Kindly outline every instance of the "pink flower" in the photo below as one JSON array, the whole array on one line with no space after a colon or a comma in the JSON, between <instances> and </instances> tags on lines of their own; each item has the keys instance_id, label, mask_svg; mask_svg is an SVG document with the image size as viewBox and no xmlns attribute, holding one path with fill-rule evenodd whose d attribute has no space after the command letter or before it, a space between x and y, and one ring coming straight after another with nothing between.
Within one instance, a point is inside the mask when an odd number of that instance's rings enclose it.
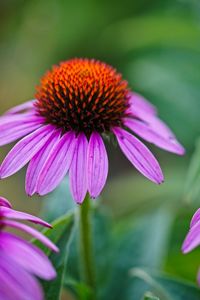
<instances>
[{"instance_id":1,"label":"pink flower","mask_svg":"<svg viewBox=\"0 0 200 300\"><path fill-rule=\"evenodd\" d=\"M189 253L191 251L195 248L200 245L200 209L198 209L194 215L192 219L190 224L190 228L188 233L183 243L182 248L182 252L185 254ZM198 282L199 286L200 284L200 270L199 270L197 278Z\"/></svg>"},{"instance_id":2,"label":"pink flower","mask_svg":"<svg viewBox=\"0 0 200 300\"><path fill-rule=\"evenodd\" d=\"M56 277L56 273L51 263L43 252L37 247L15 234L4 231L5 227L9 226L9 227L21 230L31 235L36 238L53 251L58 251L57 247L46 237L35 229L32 228L22 223L18 222L18 220L23 220L42 225L46 227L51 227L48 223L36 217L29 214L13 210L9 201L2 197L0 197L0 299L7 300L43 300L43 293L39 283L38 282L35 277L36 276L46 280L50 280Z\"/></svg>"},{"instance_id":3,"label":"pink flower","mask_svg":"<svg viewBox=\"0 0 200 300\"><path fill-rule=\"evenodd\" d=\"M0 145L4 145L16 140L21 139L10 151L1 165L0 178L5 178L15 173L29 163L26 176L26 191L28 195L38 194L45 195L57 187L65 175L69 172L70 186L73 197L77 203L82 203L87 192L94 198L98 197L106 182L108 171L108 158L103 139L105 135L114 134L123 153L134 166L145 176L152 181L158 184L163 183L163 175L157 160L144 144L135 137L133 133L145 140L156 145L161 148L180 155L184 154L184 149L171 131L158 117L155 107L141 96L130 91L127 83L115 69L108 65L99 61L84 59L73 59L62 63L45 74L37 90L36 99L13 108L0 118Z\"/></svg>"}]
</instances>

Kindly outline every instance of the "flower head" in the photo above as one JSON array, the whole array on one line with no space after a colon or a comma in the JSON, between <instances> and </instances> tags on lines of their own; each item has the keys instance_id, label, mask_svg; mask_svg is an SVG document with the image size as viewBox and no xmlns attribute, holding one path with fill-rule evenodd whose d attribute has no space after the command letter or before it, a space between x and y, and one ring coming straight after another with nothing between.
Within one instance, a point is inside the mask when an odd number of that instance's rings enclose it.
<instances>
[{"instance_id":1,"label":"flower head","mask_svg":"<svg viewBox=\"0 0 200 300\"><path fill-rule=\"evenodd\" d=\"M57 252L58 250L56 246L46 237L35 229L25 224L19 222L19 220L25 220L48 227L52 227L49 224L38 218L29 214L13 210L9 201L2 197L0 197L0 298L6 300L17 300L43 300L43 295L42 290L35 276L37 276L43 279L48 280L55 278L56 274L54 269L51 263L43 252L37 247L17 235L4 230L6 226L21 230L31 235L39 240L50 249Z\"/></svg>"},{"instance_id":2,"label":"flower head","mask_svg":"<svg viewBox=\"0 0 200 300\"><path fill-rule=\"evenodd\" d=\"M74 59L62 63L58 66L54 66L52 71L46 73L42 79L41 84L37 89L36 98L37 100L35 106L40 115L44 116L47 124L52 124L62 129L62 133L73 131L77 134L82 132L89 137L95 131L101 133L111 130L112 127L122 125L122 120L126 113L127 107L129 106L128 101L129 97L128 95L127 82L123 80L120 74L110 66L98 61L82 59Z\"/></svg>"},{"instance_id":3,"label":"flower head","mask_svg":"<svg viewBox=\"0 0 200 300\"><path fill-rule=\"evenodd\" d=\"M188 233L183 243L182 247L182 251L185 255L186 254L190 252L195 248L200 245L200 209L198 209L195 213L192 219L190 224L190 228ZM200 284L200 270L199 270L197 278L198 282L199 286Z\"/></svg>"},{"instance_id":4,"label":"flower head","mask_svg":"<svg viewBox=\"0 0 200 300\"><path fill-rule=\"evenodd\" d=\"M156 145L161 148L180 155L184 153L184 149L179 143L171 131L158 117L155 107L139 95L130 91L127 83L114 68L100 61L85 59L74 59L61 63L45 74L37 88L36 99L9 110L0 120L0 145L4 145L18 139L22 138L7 155L1 166L0 177L5 178L15 173L29 162L26 178L26 190L29 195L36 193L44 195L52 191L69 171L70 185L71 191L76 202L81 204L87 192L94 198L100 194L106 182L108 171L108 161L107 154L103 139L104 135L111 134L115 136L122 151L132 164L147 178L158 184L163 181L163 175L157 160L144 144L137 139L132 133L136 134L145 140Z\"/></svg>"}]
</instances>

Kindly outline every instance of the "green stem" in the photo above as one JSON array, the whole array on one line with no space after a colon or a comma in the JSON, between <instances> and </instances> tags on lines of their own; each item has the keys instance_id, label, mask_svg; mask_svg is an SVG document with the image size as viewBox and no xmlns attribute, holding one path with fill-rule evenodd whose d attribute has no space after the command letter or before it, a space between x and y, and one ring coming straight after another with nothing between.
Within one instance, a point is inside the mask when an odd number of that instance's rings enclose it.
<instances>
[{"instance_id":1,"label":"green stem","mask_svg":"<svg viewBox=\"0 0 200 300\"><path fill-rule=\"evenodd\" d=\"M79 215L80 245L80 251L82 267L82 276L84 281L91 289L94 293L95 287L94 265L93 260L93 251L91 226L90 205L90 198L88 194L87 194L82 205L80 205Z\"/></svg>"}]
</instances>

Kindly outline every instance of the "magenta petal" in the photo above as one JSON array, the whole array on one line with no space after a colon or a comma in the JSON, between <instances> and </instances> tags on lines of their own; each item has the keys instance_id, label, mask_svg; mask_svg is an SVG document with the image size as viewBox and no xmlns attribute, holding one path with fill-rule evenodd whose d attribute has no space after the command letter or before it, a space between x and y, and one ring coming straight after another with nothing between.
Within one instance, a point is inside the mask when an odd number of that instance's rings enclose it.
<instances>
[{"instance_id":1,"label":"magenta petal","mask_svg":"<svg viewBox=\"0 0 200 300\"><path fill-rule=\"evenodd\" d=\"M12 227L16 229L19 229L31 235L35 238L40 241L46 246L50 249L55 252L59 252L59 249L45 236L40 232L33 228L25 224L24 224L10 220L5 220L5 219L1 221L0 220L0 224L7 226Z\"/></svg>"},{"instance_id":2,"label":"magenta petal","mask_svg":"<svg viewBox=\"0 0 200 300\"><path fill-rule=\"evenodd\" d=\"M41 278L48 280L55 278L56 273L50 261L44 253L38 248L29 242L26 241L21 238L9 233L3 232L0 235L1 251L5 252L5 254L8 258L13 260L22 267L26 270Z\"/></svg>"},{"instance_id":3,"label":"magenta petal","mask_svg":"<svg viewBox=\"0 0 200 300\"><path fill-rule=\"evenodd\" d=\"M60 138L60 131L56 131L49 139L46 143L31 160L28 166L26 174L26 185L25 183L26 189L26 193L30 196L31 196L35 193L37 189L37 185L39 181L40 174L44 166L48 160L51 153L55 146L58 142Z\"/></svg>"},{"instance_id":4,"label":"magenta petal","mask_svg":"<svg viewBox=\"0 0 200 300\"><path fill-rule=\"evenodd\" d=\"M32 112L27 112L22 114L18 114L10 115L4 114L4 115L0 117L0 127L1 129L5 127L2 126L8 126L9 128L9 124L12 128L12 125L17 124L19 124L16 122L21 122L19 123L26 122L30 122L30 118L35 118L44 119L44 118L35 114L35 111L30 111Z\"/></svg>"},{"instance_id":5,"label":"magenta petal","mask_svg":"<svg viewBox=\"0 0 200 300\"><path fill-rule=\"evenodd\" d=\"M25 113L27 114L19 115L11 115L0 117L0 146L4 145L13 141L23 136L37 128L43 124L44 118L36 115L32 113Z\"/></svg>"},{"instance_id":6,"label":"magenta petal","mask_svg":"<svg viewBox=\"0 0 200 300\"><path fill-rule=\"evenodd\" d=\"M131 92L130 95L130 100L131 109L133 109L133 111L136 107L139 112L145 112L152 115L156 115L157 113L157 111L154 105L153 105L147 100L142 96L136 93Z\"/></svg>"},{"instance_id":7,"label":"magenta petal","mask_svg":"<svg viewBox=\"0 0 200 300\"><path fill-rule=\"evenodd\" d=\"M129 160L136 168L139 171L145 176L151 180L152 181L159 184L163 182L164 178L163 177L162 171L159 165L159 164L153 155L146 146L142 143L135 137L126 131L120 128L119 128L114 127L113 131L117 138L120 147L122 151Z\"/></svg>"},{"instance_id":8,"label":"magenta petal","mask_svg":"<svg viewBox=\"0 0 200 300\"><path fill-rule=\"evenodd\" d=\"M58 143L56 144L48 158L45 163L39 177L37 191L40 195L44 195L50 192L55 188L57 187L64 177L69 169L70 166L74 155L75 145L76 147L76 140L75 135L73 132L69 132L62 136L62 137Z\"/></svg>"},{"instance_id":9,"label":"magenta petal","mask_svg":"<svg viewBox=\"0 0 200 300\"><path fill-rule=\"evenodd\" d=\"M50 125L46 125L38 129L21 140L15 145L7 155L2 164L0 170L0 178L5 178L15 173L27 164L30 159L39 151L50 137L54 131L54 127Z\"/></svg>"},{"instance_id":10,"label":"magenta petal","mask_svg":"<svg viewBox=\"0 0 200 300\"><path fill-rule=\"evenodd\" d=\"M28 134L32 132L38 128L42 125L41 120L37 120L37 121L28 122L23 124L13 125L13 127L9 126L8 128L2 129L0 125L0 130L1 128L0 136L0 146L2 146L10 143L18 139L23 137Z\"/></svg>"},{"instance_id":11,"label":"magenta petal","mask_svg":"<svg viewBox=\"0 0 200 300\"><path fill-rule=\"evenodd\" d=\"M41 288L39 284L35 278L26 271L19 265L14 261L10 259L5 255L4 256L2 252L0 255L0 289L3 289L2 293L6 295L8 299L13 300L13 294L15 300L42 300L43 298L43 293ZM14 253L14 248L13 251Z\"/></svg>"},{"instance_id":12,"label":"magenta petal","mask_svg":"<svg viewBox=\"0 0 200 300\"><path fill-rule=\"evenodd\" d=\"M145 123L135 119L131 119L127 118L125 119L124 120L124 125L126 126L138 135L147 141L154 144L159 147L166 150L180 155L184 154L184 149L178 142L175 138L175 137L168 134L164 131L157 128L152 127L151 124Z\"/></svg>"},{"instance_id":13,"label":"magenta petal","mask_svg":"<svg viewBox=\"0 0 200 300\"><path fill-rule=\"evenodd\" d=\"M32 100L28 101L19 105L16 106L12 108L7 111L6 110L6 114L12 114L23 113L21 112L26 111L34 108L34 103L37 101L35 100Z\"/></svg>"},{"instance_id":14,"label":"magenta petal","mask_svg":"<svg viewBox=\"0 0 200 300\"><path fill-rule=\"evenodd\" d=\"M0 206L3 206L8 208L12 208L12 206L9 201L5 198L4 197L0 197ZM1 214L1 207L0 209L0 216Z\"/></svg>"},{"instance_id":15,"label":"magenta petal","mask_svg":"<svg viewBox=\"0 0 200 300\"><path fill-rule=\"evenodd\" d=\"M108 159L107 154L104 143L100 135L97 132L93 132L91 136L89 141L88 150L87 160L88 178L88 188L90 195L94 198L98 197L102 190L105 184L107 178L108 172Z\"/></svg>"},{"instance_id":16,"label":"magenta petal","mask_svg":"<svg viewBox=\"0 0 200 300\"><path fill-rule=\"evenodd\" d=\"M197 222L189 231L184 241L182 248L183 253L187 253L194 249L195 248L199 245L200 245L200 222Z\"/></svg>"},{"instance_id":17,"label":"magenta petal","mask_svg":"<svg viewBox=\"0 0 200 300\"><path fill-rule=\"evenodd\" d=\"M159 132L159 134L166 137L167 138L171 139L178 144L183 148L176 140L175 136L174 134L166 124L156 116L155 116L144 111L142 111L136 107L133 110L132 108L133 117L135 117L139 119L145 123L153 130L157 132Z\"/></svg>"},{"instance_id":18,"label":"magenta petal","mask_svg":"<svg viewBox=\"0 0 200 300\"><path fill-rule=\"evenodd\" d=\"M70 185L71 192L75 201L80 204L81 203L82 203L84 199L87 192L87 180L86 176L87 160L87 156L88 142L86 137L84 133L80 133L76 139L76 147L74 155L71 166L69 171Z\"/></svg>"},{"instance_id":19,"label":"magenta petal","mask_svg":"<svg viewBox=\"0 0 200 300\"><path fill-rule=\"evenodd\" d=\"M0 210L0 216L21 220L24 220L29 221L33 223L39 224L46 227L51 228L52 226L48 223L37 217L23 212L14 210L7 207L1 207Z\"/></svg>"},{"instance_id":20,"label":"magenta petal","mask_svg":"<svg viewBox=\"0 0 200 300\"><path fill-rule=\"evenodd\" d=\"M196 223L200 221L200 207L195 213L192 218L190 225L190 228L194 226Z\"/></svg>"}]
</instances>

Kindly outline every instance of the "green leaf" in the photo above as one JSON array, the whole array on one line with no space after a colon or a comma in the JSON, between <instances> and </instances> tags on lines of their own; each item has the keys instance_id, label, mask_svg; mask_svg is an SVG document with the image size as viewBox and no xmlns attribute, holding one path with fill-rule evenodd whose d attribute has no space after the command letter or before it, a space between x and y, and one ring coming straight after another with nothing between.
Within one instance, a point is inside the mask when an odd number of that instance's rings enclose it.
<instances>
[{"instance_id":1,"label":"green leaf","mask_svg":"<svg viewBox=\"0 0 200 300\"><path fill-rule=\"evenodd\" d=\"M103 298L112 300L125 299L132 299L133 295L135 296L134 300L140 300L147 289L144 285L135 281L133 286L129 273L130 266L141 267L145 267L151 269L159 268L166 254L167 244L169 238L169 234L173 219L173 212L165 208L162 209L158 209L142 217L142 216L134 223L132 216L129 220L118 222L117 227L115 223L114 234L112 244L112 252L110 255L110 262L108 265L108 270L110 267L110 279L107 283L107 287L104 292L105 293ZM120 282L120 284L116 286L116 282Z\"/></svg>"},{"instance_id":2,"label":"green leaf","mask_svg":"<svg viewBox=\"0 0 200 300\"><path fill-rule=\"evenodd\" d=\"M134 268L130 272L132 276L137 277L141 280L147 284L148 288L153 290L153 293L159 297L163 300L199 300L200 298L200 292L199 288L189 282L185 281L182 281L178 279L171 278L167 275L150 273L143 270Z\"/></svg>"},{"instance_id":3,"label":"green leaf","mask_svg":"<svg viewBox=\"0 0 200 300\"><path fill-rule=\"evenodd\" d=\"M143 300L159 300L161 299L157 297L150 292L146 292L148 293L145 293L144 298Z\"/></svg>"},{"instance_id":4,"label":"green leaf","mask_svg":"<svg viewBox=\"0 0 200 300\"><path fill-rule=\"evenodd\" d=\"M132 268L130 272L131 276L136 277L142 280L146 283L152 288L153 288L154 292L157 295L163 300L173 300L165 289L151 276L145 271L143 269L137 268Z\"/></svg>"},{"instance_id":5,"label":"green leaf","mask_svg":"<svg viewBox=\"0 0 200 300\"><path fill-rule=\"evenodd\" d=\"M89 287L83 283L82 282L78 282L72 279L67 279L69 280L65 281L65 287L68 288L74 292L78 299L85 300L91 299L93 293Z\"/></svg>"},{"instance_id":6,"label":"green leaf","mask_svg":"<svg viewBox=\"0 0 200 300\"><path fill-rule=\"evenodd\" d=\"M200 193L200 139L198 139L196 146L196 148L191 160L189 168L188 175L186 183L186 191L185 189L186 199L187 201L196 200Z\"/></svg>"},{"instance_id":7,"label":"green leaf","mask_svg":"<svg viewBox=\"0 0 200 300\"><path fill-rule=\"evenodd\" d=\"M34 239L33 243L42 249L46 254L52 262L55 268L57 273L57 277L52 281L42 281L42 283L45 295L45 300L59 300L63 282L63 278L65 270L69 249L69 245L71 240L74 222L74 214L70 212L70 213L64 215L52 223L53 229L44 229L42 233L46 236L53 242L57 245L60 250L60 253L54 253L49 249L48 249L38 241Z\"/></svg>"}]
</instances>

